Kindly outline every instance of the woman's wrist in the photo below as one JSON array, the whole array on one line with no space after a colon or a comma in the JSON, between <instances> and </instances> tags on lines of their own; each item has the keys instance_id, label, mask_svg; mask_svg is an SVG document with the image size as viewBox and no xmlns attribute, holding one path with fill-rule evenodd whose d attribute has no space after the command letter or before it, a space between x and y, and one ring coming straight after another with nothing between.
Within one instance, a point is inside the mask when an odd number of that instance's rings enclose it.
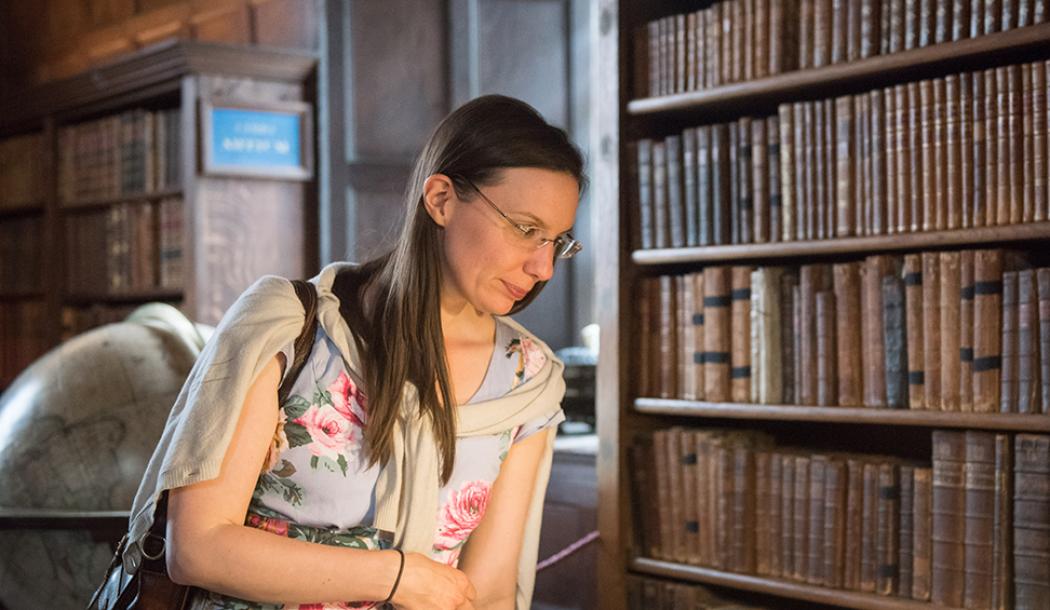
<instances>
[{"instance_id":1,"label":"woman's wrist","mask_svg":"<svg viewBox=\"0 0 1050 610\"><path fill-rule=\"evenodd\" d=\"M403 576L405 564L405 553L397 548L391 550L397 553L399 565L398 566L397 572L388 595L381 603L384 604L388 604L392 602L396 594L401 582Z\"/></svg>"}]
</instances>

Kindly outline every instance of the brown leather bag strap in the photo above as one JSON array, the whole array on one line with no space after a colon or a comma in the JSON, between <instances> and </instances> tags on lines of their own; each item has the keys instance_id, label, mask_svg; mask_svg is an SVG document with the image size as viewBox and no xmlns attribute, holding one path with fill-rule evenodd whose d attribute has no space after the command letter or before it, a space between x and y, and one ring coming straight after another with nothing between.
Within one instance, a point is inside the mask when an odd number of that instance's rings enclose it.
<instances>
[{"instance_id":1,"label":"brown leather bag strap","mask_svg":"<svg viewBox=\"0 0 1050 610\"><path fill-rule=\"evenodd\" d=\"M293 361L288 372L278 390L278 404L283 404L290 393L291 389L311 354L317 327L317 295L315 287L306 280L291 280L297 296L303 304L305 315L303 327L294 344Z\"/></svg>"}]
</instances>

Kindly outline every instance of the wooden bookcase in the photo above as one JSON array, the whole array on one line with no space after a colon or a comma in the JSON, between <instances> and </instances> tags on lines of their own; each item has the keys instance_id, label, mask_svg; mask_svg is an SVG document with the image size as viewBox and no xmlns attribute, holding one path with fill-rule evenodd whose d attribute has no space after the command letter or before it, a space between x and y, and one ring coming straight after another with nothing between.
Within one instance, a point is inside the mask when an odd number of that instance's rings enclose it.
<instances>
[{"instance_id":1,"label":"wooden bookcase","mask_svg":"<svg viewBox=\"0 0 1050 610\"><path fill-rule=\"evenodd\" d=\"M697 271L705 265L743 263L761 265L852 260L876 253L1005 246L1044 253L1050 246L1050 222L945 231L766 243L635 250L632 188L628 144L641 138L666 136L688 127L730 121L743 116L775 116L778 104L831 98L961 72L1050 58L1050 27L1048 23L854 61L801 70L684 93L655 97L637 97L632 89L636 76L634 33L652 19L706 8L711 2L643 2L639 0L600 0L597 4L594 48L594 199L601 207L596 234L607 237L595 246L602 349L597 381L599 517L601 540L598 564L601 608L627 608L626 578L633 573L769 596L793 607L808 603L847 608L888 609L942 608L927 602L801 584L793 581L730 572L648 558L635 544L636 519L629 451L636 434L671 426L776 429L802 446L828 434L864 439L868 451L899 455L894 436L927 444L934 428L1050 434L1050 416L686 401L637 395L636 287L646 276Z\"/></svg>"},{"instance_id":2,"label":"wooden bookcase","mask_svg":"<svg viewBox=\"0 0 1050 610\"><path fill-rule=\"evenodd\" d=\"M13 206L0 205L0 230L20 221L34 228L22 242L37 245L34 260L5 258L0 265L20 279L20 290L0 290L0 303L25 303L36 310L36 336L20 366L60 341L64 310L92 308L129 308L152 300L175 304L192 320L215 325L236 296L261 275L271 273L300 278L316 270L316 180L277 180L209 174L202 170L201 102L214 98L247 100L267 109L277 102L315 102L317 56L313 53L174 40L147 48L68 79L42 85L0 101L0 141L27 134L40 135L40 198ZM69 155L62 132L92 122L141 110L152 113L172 112L175 117L165 136L174 143L169 161L177 181L149 191L116 196L84 197L60 193L61 161ZM96 224L84 229L85 218L104 216L117 209L152 206L152 235L143 242L156 249L165 236L159 224L159 201L181 199L174 215L181 237L181 283L160 288L155 280L136 289L110 289L104 271L98 274L80 261L99 253L79 250L69 236L88 239L91 244L107 243ZM90 278L71 290L71 263L92 272ZM158 265L155 252L151 264L146 256L138 265ZM304 133L309 143L317 141L313 133ZM8 370L6 382L18 371Z\"/></svg>"}]
</instances>

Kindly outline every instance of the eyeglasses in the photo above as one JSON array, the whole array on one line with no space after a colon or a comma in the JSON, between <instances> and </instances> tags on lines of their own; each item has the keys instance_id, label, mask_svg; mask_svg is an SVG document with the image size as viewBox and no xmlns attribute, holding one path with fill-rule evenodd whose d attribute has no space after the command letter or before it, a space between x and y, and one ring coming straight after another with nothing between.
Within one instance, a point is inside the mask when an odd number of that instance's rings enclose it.
<instances>
[{"instance_id":1,"label":"eyeglasses","mask_svg":"<svg viewBox=\"0 0 1050 610\"><path fill-rule=\"evenodd\" d=\"M523 246L539 249L553 243L555 259L570 259L582 249L583 245L567 232L553 238L547 238L542 235L537 227L518 223L510 218L471 181L465 177L458 176L465 182L495 211L515 230L515 234L520 239Z\"/></svg>"}]
</instances>

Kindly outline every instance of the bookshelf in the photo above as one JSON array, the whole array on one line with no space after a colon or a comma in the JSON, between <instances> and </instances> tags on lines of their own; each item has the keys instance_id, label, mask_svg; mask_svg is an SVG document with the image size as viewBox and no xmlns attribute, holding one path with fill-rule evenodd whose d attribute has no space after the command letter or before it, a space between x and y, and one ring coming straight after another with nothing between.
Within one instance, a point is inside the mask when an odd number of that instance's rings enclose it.
<instances>
[{"instance_id":1,"label":"bookshelf","mask_svg":"<svg viewBox=\"0 0 1050 610\"><path fill-rule=\"evenodd\" d=\"M75 76L20 91L0 101L0 157L19 162L0 171L0 194L0 207L0 235L13 235L0 248L0 386L5 387L28 363L61 340L93 326L117 320L140 304L157 300L174 304L195 321L215 325L234 298L259 276L270 273L302 278L317 267L316 243L308 228L316 226L316 189L312 179L291 181L211 174L203 170L201 114L205 101L216 99L249 100L271 110L275 104L315 102L315 53L174 40L145 48Z\"/></svg>"},{"instance_id":2,"label":"bookshelf","mask_svg":"<svg viewBox=\"0 0 1050 610\"><path fill-rule=\"evenodd\" d=\"M596 200L606 205L598 216L598 234L611 237L597 244L597 260L603 260L603 265L598 268L596 296L603 306L600 310L599 320L601 325L603 353L599 366L597 376L598 433L600 438L600 453L598 463L599 497L599 528L601 532L601 546L598 560L599 578L603 585L600 592L599 607L635 607L638 603L638 592L630 589L632 581L637 581L639 577L654 577L664 582L691 583L713 587L715 591L731 597L738 596L744 601L752 601L768 607L778 607L772 600L780 599L785 606L810 603L842 608L903 609L937 609L962 607L964 602L945 604L936 602L937 597L944 597L946 579L943 575L945 570L958 570L970 582L970 571L980 561L974 558L979 554L971 552L965 565L961 553L955 563L944 563L945 543L940 532L935 535L932 545L942 544L937 570L942 572L933 588L941 587L940 593L921 594L915 599L907 592L895 589L898 585L893 583L893 592L867 590L863 591L841 586L821 586L822 575L808 575L799 580L798 574L781 577L772 574L768 567L746 570L734 570L724 569L705 562L704 557L669 558L676 553L681 553L677 539L668 550L666 546L661 552L666 556L656 557L652 551L651 535L667 540L667 535L662 533L652 534L654 519L646 513L655 512L652 502L659 502L666 498L679 498L680 505L672 501L672 508L668 509L674 524L680 524L674 512L680 510L686 513L692 510L701 515L703 510L689 507L691 501L678 494L700 493L684 482L692 471L679 466L680 474L668 474L669 482L656 481L655 466L646 473L640 473L639 455L652 460L652 448L648 453L638 451L639 439L655 439L655 435L675 430L694 431L698 434L710 434L717 438L731 438L735 435L755 433L775 437L775 446L761 446L753 451L792 454L810 454L814 459L834 461L843 451L842 445L858 440L860 459L878 461L883 459L893 472L902 473L907 469L909 480L920 469L940 480L934 493L940 493L941 500L947 497L944 491L944 474L949 466L970 469L984 466L975 462L971 464L968 457L964 467L962 458L945 449L950 445L961 450L963 440L989 444L994 437L1001 457L1014 452L1024 442L1027 451L1031 450L1030 439L1037 439L1037 443L1045 443L1046 434L1050 434L1050 413L1040 413L1037 407L1035 413L1017 412L1016 402L1010 407L1014 412L1000 412L999 376L996 372L995 412L976 412L972 406L959 407L959 400L973 400L965 397L958 398L948 392L945 397L938 396L937 401L944 401L944 405L929 408L908 408L907 403L901 408L877 408L873 405L861 406L867 402L867 397L859 397L860 403L847 406L835 406L835 401L819 406L799 401L797 395L791 400L757 400L755 386L751 386L750 400L713 398L703 399L686 398L680 395L682 391L683 376L697 376L701 395L704 382L704 368L707 364L705 351L696 369L689 369L689 356L680 356L674 350L683 350L681 335L676 335L685 323L677 321L675 316L681 314L670 313L668 317L660 317L661 313L653 313L657 307L691 307L689 299L699 299L710 294L705 292L697 296L682 297L681 284L675 284L669 301L659 299L667 297L646 297L646 284L655 285L658 279L673 276L676 280L694 275L709 267L723 267L727 268L747 265L749 269L767 269L775 267L784 267L788 269L785 273L796 271L802 266L826 265L829 273L833 266L845 266L851 264L863 265L866 258L876 255L887 255L887 260L896 260L894 269L889 275L900 277L902 282L905 271L902 262L906 254L912 256L913 261L920 259L923 252L931 256L936 253L936 260L958 260L959 252L996 249L1019 252L1024 262L1014 266L1006 265L1003 270L1010 272L1005 274L1014 283L1013 273L1019 269L1045 267L1048 263L1045 253L1050 252L1050 218L1041 211L1038 217L1028 215L1021 221L1014 219L1012 223L1002 221L983 223L979 227L968 220L958 226L922 227L918 230L900 232L894 229L894 216L889 216L888 229L856 228L850 227L851 235L836 235L833 209L827 212L828 223L827 231L820 239L813 236L802 237L785 231L783 239L773 228L774 241L768 238L760 244L756 231L755 244L749 238L731 239L727 237L724 241L702 245L695 243L670 246L666 243L651 243L646 247L641 247L639 209L640 204L638 190L643 187L639 185L636 142L649 138L654 144L679 136L685 141L684 130L700 129L704 126L729 123L731 131L733 124L749 116L757 122L764 117L777 117L779 108L788 105L810 104L816 106L819 116L821 104L834 106L837 98L850 97L863 97L879 90L887 91L879 94L889 100L892 89L922 82L948 82L947 87L957 86L965 72L975 79L983 72L993 72L1004 67L1020 65L1040 66L1050 58L1050 48L1046 43L1050 38L1050 23L1046 22L1045 11L1049 9L1044 3L1013 3L1005 2L995 5L997 11L1004 7L1009 11L1022 5L1029 8L1019 10L1035 10L1039 12L1041 22L1035 22L1030 14L1028 24L1020 27L953 40L949 33L946 41L934 43L932 32L930 44L918 48L900 49L890 52L885 49L870 56L837 63L826 63L820 67L808 66L794 70L788 65L782 73L757 75L753 78L740 78L731 82L716 83L710 86L683 87L681 83L694 77L689 76L683 77L674 75L673 68L669 68L672 81L678 77L678 85L660 85L665 88L661 94L650 96L646 92L652 85L653 80L645 81L649 77L647 66L652 66L652 47L644 42L638 43L639 36L655 31L650 25L657 20L677 15L684 15L701 11L713 11L714 4L731 5L733 1L720 3L704 2L682 3L668 1L651 3L628 0L601 0L598 4L596 23L597 38L594 43L593 54L596 59L594 86L598 102L594 110L593 148L596 152L593 186ZM1006 574L1009 581L1004 585L1002 580L998 580L996 607L1009 608L1025 608L1042 606L1026 605L1025 599L1013 599L1019 589L1013 589L1015 576L1012 572L1015 559L1022 563L1030 549L1024 546L1029 538L1021 533L1020 527L1029 525L1006 522L1005 528L998 522L994 529L995 535L1014 528L1013 536L1022 541L1018 544L1002 538L994 543L997 550L994 558L996 574ZM1029 463L1023 467L1013 464L1014 470L999 470L1000 483L996 489L999 496L997 511L1004 511L1008 520L1015 514L1027 519L1020 506L1030 507L1033 499L1028 493L1029 485L1014 486L1031 472ZM659 384L651 379L662 374L651 362L662 360L666 363L669 357L677 372L672 374L668 378L677 380L677 389L652 391ZM676 51L673 31L668 42L661 39L661 52L665 51L671 59L662 61L676 65L675 53L684 53L680 57L689 57L688 69L698 71L711 68L697 59L695 64L691 63L693 51ZM836 124L824 119L830 143L816 146L826 146L830 162L826 167L828 171L834 172L837 152L835 148ZM1011 192L1011 197L1025 189L1031 189L1032 185L1045 184L1026 170L1017 172L1018 179L1010 183L1022 185L1019 190ZM877 13L880 4L889 7L886 11L917 10L920 3L893 2L885 0L881 3L862 3L867 6L874 6ZM937 12L937 20L941 19L940 15L945 12L950 16L953 10L958 11L963 3L942 1L929 3L931 10ZM688 214L688 206L697 204L685 200L663 199L653 205L682 206L685 210L681 217L683 224ZM946 340L942 337L934 340L939 345L944 344L958 352L961 347L966 348L973 339ZM678 457L693 459L682 463L693 464L699 455L688 453L692 449L672 449L671 461ZM955 323L966 329L969 323L974 332L980 333L985 326L971 317ZM858 207L871 198L870 191L852 191L853 200ZM822 196L828 198L826 205L833 207L836 203L836 183L830 181L827 185L830 192ZM889 170L872 170L876 176L881 176L886 180L905 180L888 175L893 170L891 165ZM695 532L697 525L687 521L685 530L671 537L688 537L690 532ZM987 591L978 591L968 583L964 596L979 598ZM906 509L897 504L893 510L898 511L894 527L900 527L902 515L913 508ZM678 180L686 180L684 189L689 189L688 178L674 177L669 174L664 176L667 186ZM796 8L807 3L810 8L823 3L823 0L802 0L793 4ZM929 191L928 196L936 204L937 199L944 201L948 197L941 192ZM894 127L887 114L882 132L888 137ZM774 2L766 3L761 1L746 3L750 8L741 10L740 14L757 6L771 6ZM663 342L668 340L678 348L668 348L672 355L661 354ZM766 493L766 488L760 484L756 489L753 477L746 490L757 489L758 494ZM1049 153L1044 150L1034 163L1046 164ZM884 291L880 296L878 313L885 314L883 294L893 294ZM821 440L821 436L840 436L839 442ZM653 223L663 222L674 223L674 218L651 219ZM659 501L641 497L651 491L655 497L659 493ZM682 35L683 47L691 43L692 36ZM998 324L1007 318L996 317L995 337L1000 331ZM665 491L657 489L662 485L675 487L678 491ZM891 185L885 200L892 198L897 194ZM760 504L763 500L748 496L747 502ZM879 343L881 349L884 326L879 326ZM748 294L753 294L757 288L752 284L747 284ZM959 552L969 548L969 543L963 544L960 537ZM948 127L946 122L943 136L937 131L937 137L947 138ZM854 3L834 3L843 10ZM665 239L672 240L675 230L672 226ZM727 348L729 342L737 340L735 334L725 338ZM704 77L699 75L689 82L697 83L703 81ZM906 140L903 136L894 136L903 147ZM991 541L987 550L990 562L993 553ZM817 188L825 188L820 178L815 179ZM917 519L921 509L914 507L915 513L908 513ZM730 302L728 278L725 302ZM970 513L961 513L960 519L971 519ZM986 3L972 3L983 11ZM647 326L639 320L652 319L652 324ZM667 329L668 319L674 330L669 335ZM681 229L688 240L691 229ZM779 142L779 148L783 152L785 143L782 138ZM959 590L960 599L963 594L963 585L960 579ZM734 209L726 213L732 214L735 223L737 211ZM753 522L744 520L745 528L752 527ZM957 501L965 503L971 500L963 500L961 491ZM955 201L959 201L959 190L954 190ZM935 284L950 293L952 289L950 283L948 288ZM743 57L753 57L753 51L747 51ZM831 293L830 276L829 283L823 289ZM1004 353L1003 358L1016 358L1017 356ZM941 213L931 212L924 208L923 213L929 215ZM1032 156L1031 149L1025 149L1023 154ZM904 394L907 394L910 381L906 381ZM747 360L753 366L759 366L755 360ZM904 372L912 371L915 367L909 365ZM697 32L705 32L702 26L697 26ZM704 312L705 307L701 306L694 311ZM728 361L731 355L727 350L724 356ZM1003 457L1003 463L1009 463L1010 457ZM837 345L834 339L830 339L832 348ZM734 282L732 289L736 292L739 287ZM761 536L763 525L759 523L758 528ZM968 368L962 375L972 375ZM1021 121L1018 117L1017 122L1019 134ZM946 384L949 389L955 381L949 378L952 383ZM803 162L796 159L793 167ZM791 18L798 19L799 14L792 14ZM823 209L811 213L824 214ZM972 489L959 485L969 493ZM808 426L810 427L805 434L800 433ZM879 375L887 375L887 371L880 371ZM833 4L829 0L826 4L829 8ZM897 357L905 357L902 350ZM939 360L935 366L941 371ZM1024 23L1024 18L1013 23ZM967 12L971 3L965 3ZM1016 13L1009 19L1018 19ZM751 32L749 23L745 32ZM932 12L930 17L932 25L934 17ZM1025 131L1025 137L1029 138L1029 131ZM705 527L701 518L701 531ZM688 168L689 160L682 166ZM648 188L673 188L648 186ZM966 171L973 172L973 165ZM699 478L695 485L702 485ZM726 322L726 330L732 326ZM1003 515L997 512L997 520ZM997 599L1005 594L1005 600ZM974 104L972 97L967 103ZM868 383L857 381L861 386ZM752 342L756 335L750 334ZM941 525L948 522L942 518ZM651 463L646 462L642 470ZM775 171L777 166L770 162ZM871 542L872 549L877 543ZM1020 90L1016 91L1020 100ZM652 162L657 167L655 157ZM750 178L742 178L746 183ZM669 159L672 153L666 152ZM952 315L965 315L957 312ZM1042 147L1047 146L1044 139ZM1013 373L1016 379L1017 369ZM810 558L802 561L814 561ZM980 213L974 212L975 218ZM998 281L998 276L991 284ZM856 180L860 181L858 172ZM725 391L730 394L728 386ZM752 326L754 318L750 318ZM732 364L736 367L735 359Z\"/></svg>"}]
</instances>

